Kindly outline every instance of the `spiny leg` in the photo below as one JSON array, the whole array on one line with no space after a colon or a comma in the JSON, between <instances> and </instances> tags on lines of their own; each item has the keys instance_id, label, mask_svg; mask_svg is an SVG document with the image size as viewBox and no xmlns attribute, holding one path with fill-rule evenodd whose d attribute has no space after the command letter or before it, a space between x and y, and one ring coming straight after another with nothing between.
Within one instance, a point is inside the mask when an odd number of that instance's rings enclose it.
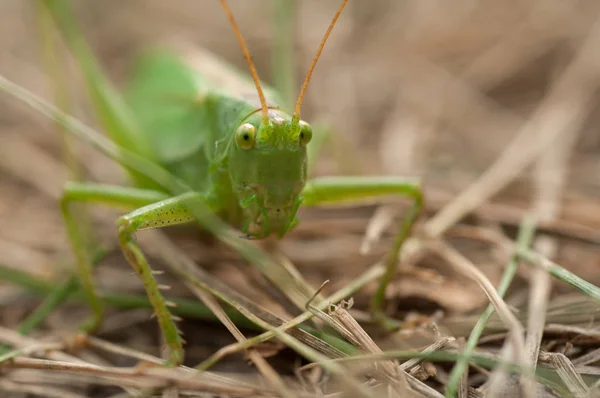
<instances>
[{"instance_id":1,"label":"spiny leg","mask_svg":"<svg viewBox=\"0 0 600 398\"><path fill-rule=\"evenodd\" d=\"M71 205L78 202L95 203L130 209L142 206L165 199L166 194L155 191L89 183L75 183L69 182L64 188L60 204L61 210L66 227L68 237L76 258L77 269L81 287L93 312L92 318L82 326L83 332L92 332L98 329L103 319L104 308L95 290L92 278L92 260L89 249L84 240L81 228L78 224ZM68 294L74 281L70 280L58 288L48 299L48 304L43 307L44 312L49 312L63 300Z\"/></svg>"},{"instance_id":2,"label":"spiny leg","mask_svg":"<svg viewBox=\"0 0 600 398\"><path fill-rule=\"evenodd\" d=\"M134 233L139 230L151 228L157 228L189 222L196 219L189 208L195 203L205 203L213 211L218 210L218 205L212 201L207 200L207 195L195 193L188 193L143 207L119 218L117 221L119 242L127 260L141 279L143 283L156 315L159 324L169 350L169 365L179 365L183 360L182 340L173 318L167 307L167 303L161 293L152 271L143 253L134 240Z\"/></svg>"},{"instance_id":3,"label":"spiny leg","mask_svg":"<svg viewBox=\"0 0 600 398\"><path fill-rule=\"evenodd\" d=\"M401 223L392 248L387 255L385 262L385 271L378 288L371 301L371 310L374 320L387 328L392 328L396 326L386 321L387 319L382 308L385 300L385 290L396 272L399 255L404 243L409 236L413 227L421 213L423 206L423 195L419 180L412 180L395 177L326 177L318 178L308 182L302 192L303 206L307 206L347 201L387 195L399 195L412 198L413 202L408 212Z\"/></svg>"}]
</instances>

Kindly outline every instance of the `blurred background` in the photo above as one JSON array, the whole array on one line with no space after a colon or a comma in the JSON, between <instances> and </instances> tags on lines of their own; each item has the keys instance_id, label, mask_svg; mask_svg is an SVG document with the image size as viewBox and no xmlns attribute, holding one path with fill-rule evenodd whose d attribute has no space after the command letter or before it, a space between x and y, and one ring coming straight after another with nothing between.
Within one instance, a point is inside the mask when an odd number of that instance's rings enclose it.
<instances>
[{"instance_id":1,"label":"blurred background","mask_svg":"<svg viewBox=\"0 0 600 398\"><path fill-rule=\"evenodd\" d=\"M549 214L542 225L561 240L555 247L555 260L590 282L600 284L599 230L600 224L600 99L598 92L600 53L599 2L594 0L566 1L554 0L453 0L351 0L335 27L312 78L303 109L303 119L331 130L334 138L320 153L315 174L403 175L423 177L430 217L475 181L500 157L505 157L503 170L514 170L514 175L477 212L482 224L500 226L512 235L531 203ZM0 98L0 262L51 278L68 271L62 264L71 256L56 201L69 174L61 156L61 143L53 124L4 94ZM74 2L81 27L106 73L117 86L123 86L140 51L164 41L181 40L215 53L245 72L247 67L231 28L218 1L179 0L79 1ZM305 224L280 246L315 287L330 278L332 291L363 271L389 247L389 235L368 257L357 256L362 234L374 209L373 205L348 209L307 212ZM33 3L20 0L1 0L0 5L0 73L52 102L52 85L46 73ZM399 312L442 310L450 314L466 314L483 308L488 301L474 283L447 270L439 260L422 265L421 271L434 273L409 275L395 284L390 294L398 299ZM229 1L263 81L273 84L272 52L275 44L272 0ZM297 2L293 69L296 94L319 43L339 4L335 1L305 0ZM261 293L251 290L231 253L182 235L179 243L210 271L260 301ZM138 279L130 275L114 243L114 220L119 213L105 209L95 209L105 222L97 227L101 236L115 252L107 261L115 267L99 267L97 274L104 285L139 289ZM120 167L79 142L76 150L90 180L125 183ZM77 68L64 50L72 114L95 126ZM502 270L487 249L463 242L461 246L495 284ZM526 167L522 159L541 145L549 134L556 134L555 145L544 150L545 163ZM30 307L22 306L6 314L3 323L15 323ZM554 292L574 292L561 283ZM527 296L514 295L514 304L523 303ZM325 230L323 217L332 219Z\"/></svg>"}]
</instances>

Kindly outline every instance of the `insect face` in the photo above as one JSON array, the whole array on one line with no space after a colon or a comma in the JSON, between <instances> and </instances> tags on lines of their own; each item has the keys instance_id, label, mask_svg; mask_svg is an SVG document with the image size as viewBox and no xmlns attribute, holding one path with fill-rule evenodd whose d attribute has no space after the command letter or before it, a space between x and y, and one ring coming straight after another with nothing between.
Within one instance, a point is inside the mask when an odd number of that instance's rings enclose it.
<instances>
[{"instance_id":1,"label":"insect face","mask_svg":"<svg viewBox=\"0 0 600 398\"><path fill-rule=\"evenodd\" d=\"M254 237L261 238L273 233L281 237L293 226L296 213L301 201L300 194L306 181L307 165L306 147L312 136L312 130L306 122L294 123L289 116L279 110L270 110L267 124L257 114L246 119L236 130L234 142L230 145L229 156L229 168L232 185L246 218L246 233Z\"/></svg>"}]
</instances>

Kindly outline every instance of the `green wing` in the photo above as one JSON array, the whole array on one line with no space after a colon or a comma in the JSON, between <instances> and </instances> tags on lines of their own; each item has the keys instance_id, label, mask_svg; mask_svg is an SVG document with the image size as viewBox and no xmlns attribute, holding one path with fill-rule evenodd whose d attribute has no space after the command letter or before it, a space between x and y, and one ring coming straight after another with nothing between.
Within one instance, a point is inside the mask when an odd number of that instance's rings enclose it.
<instances>
[{"instance_id":1,"label":"green wing","mask_svg":"<svg viewBox=\"0 0 600 398\"><path fill-rule=\"evenodd\" d=\"M189 67L178 57L166 51L156 51L146 54L141 57L134 71L129 87L124 91L124 95L141 129L145 134L152 146L158 161L164 164L172 163L189 157L199 151L203 144L203 129L207 128L207 112L201 101L202 90L207 88L199 86L200 82Z\"/></svg>"}]
</instances>

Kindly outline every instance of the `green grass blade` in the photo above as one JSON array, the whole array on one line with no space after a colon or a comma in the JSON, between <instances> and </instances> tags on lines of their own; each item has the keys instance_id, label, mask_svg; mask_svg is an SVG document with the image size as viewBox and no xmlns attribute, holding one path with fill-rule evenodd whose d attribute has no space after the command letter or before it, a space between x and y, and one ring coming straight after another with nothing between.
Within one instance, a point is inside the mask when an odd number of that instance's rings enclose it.
<instances>
[{"instance_id":1,"label":"green grass blade","mask_svg":"<svg viewBox=\"0 0 600 398\"><path fill-rule=\"evenodd\" d=\"M528 248L517 247L516 252L521 258L527 262L540 266L548 272L552 276L570 285L593 299L600 301L600 288L574 274L558 264L557 264L537 253L528 249Z\"/></svg>"},{"instance_id":2,"label":"green grass blade","mask_svg":"<svg viewBox=\"0 0 600 398\"><path fill-rule=\"evenodd\" d=\"M151 148L138 126L122 97L105 76L99 66L92 52L80 32L66 0L39 0L45 5L79 63L84 76L93 106L102 127L115 143L124 148L131 150L149 159L155 158ZM128 169L131 176L141 186L152 188L157 188L151 180L133 170Z\"/></svg>"},{"instance_id":3,"label":"green grass blade","mask_svg":"<svg viewBox=\"0 0 600 398\"><path fill-rule=\"evenodd\" d=\"M54 283L46 281L19 270L14 269L0 264L0 280L20 287L37 296L42 296L55 294L57 290ZM152 309L151 303L146 295L129 294L106 291L100 292L100 297L111 307L124 310L133 309ZM177 305L171 311L176 315L189 318L210 321L216 320L215 316L203 303L193 300L175 297L169 297L169 300ZM263 330L255 324L249 321L237 311L229 308L225 308L226 313L238 327L256 330ZM77 280L78 279L74 278L69 283L69 288L72 288L70 299L80 303L85 301L84 293L79 290Z\"/></svg>"},{"instance_id":4,"label":"green grass blade","mask_svg":"<svg viewBox=\"0 0 600 398\"><path fill-rule=\"evenodd\" d=\"M425 360L438 363L451 362L457 362L465 359L482 368L490 370L500 367L511 373L531 377L535 377L538 382L551 389L560 396L567 397L572 396L567 387L561 380L557 370L547 365L541 365L535 368L521 365L515 362L500 360L490 356L474 353L468 356L464 354L453 352L433 351L429 352L423 351L409 351L393 350L375 354L359 354L340 359L333 359L329 362L379 361L394 359L405 360L416 359ZM584 380L589 384L596 382L600 377L596 375L591 375Z\"/></svg>"},{"instance_id":5,"label":"green grass blade","mask_svg":"<svg viewBox=\"0 0 600 398\"><path fill-rule=\"evenodd\" d=\"M69 298L69 296L77 290L78 286L78 281L77 276L73 275L69 279L58 286L58 288L54 287L52 291L48 294L40 305L20 324L18 329L19 333L26 335L42 323L47 316L56 308ZM105 257L106 253L104 250L100 250L92 255L92 265L96 265L98 263Z\"/></svg>"},{"instance_id":6,"label":"green grass blade","mask_svg":"<svg viewBox=\"0 0 600 398\"><path fill-rule=\"evenodd\" d=\"M144 176L159 186L163 187L169 192L175 195L188 192L192 189L165 169L132 151L120 147L97 131L71 116L61 111L45 101L38 96L0 75L0 89L18 99L32 108L39 113L63 125L65 129L78 138L82 140L111 159Z\"/></svg>"},{"instance_id":7,"label":"green grass blade","mask_svg":"<svg viewBox=\"0 0 600 398\"><path fill-rule=\"evenodd\" d=\"M66 70L60 61L56 40L58 36L50 14L45 6L43 1L39 0L36 3L36 11L39 28L40 38L44 63L52 82L52 89L57 107L65 112L69 112L71 105L66 85L64 71ZM63 158L70 174L70 178L74 180L79 180L83 177L81 168L76 156L73 137L60 124L56 124L61 137L62 145Z\"/></svg>"},{"instance_id":8,"label":"green grass blade","mask_svg":"<svg viewBox=\"0 0 600 398\"><path fill-rule=\"evenodd\" d=\"M52 82L54 97L58 107L64 112L68 112L70 105L69 97L64 74L65 68L61 63L59 52L56 45L57 33L52 18L43 2L38 0L35 8L40 34L40 40L44 58L44 63ZM25 335L34 329L57 307L67 298L76 287L76 280L72 277L57 288L22 322L18 329L21 334ZM83 179L83 172L76 156L74 138L63 125L57 122L57 130L61 138L63 158L68 169L71 179L76 181ZM93 241L93 232L89 213L82 207L77 207L73 213L85 234L84 238L88 243Z\"/></svg>"},{"instance_id":9,"label":"green grass blade","mask_svg":"<svg viewBox=\"0 0 600 398\"><path fill-rule=\"evenodd\" d=\"M450 374L447 388L444 395L449 398L457 396L458 386L463 375L467 370L469 362L488 321L494 312L494 307L490 304L484 311L473 329L465 346L463 351L463 355L459 358ZM517 246L526 248L530 246L534 236L536 227L535 222L531 217L526 217L521 224L517 239ZM518 264L518 256L515 254L506 267L503 274L497 290L500 297L504 297L516 273Z\"/></svg>"},{"instance_id":10,"label":"green grass blade","mask_svg":"<svg viewBox=\"0 0 600 398\"><path fill-rule=\"evenodd\" d=\"M58 292L53 283L46 281L31 275L26 272L11 268L0 264L0 280L20 287L37 296L52 295ZM101 291L100 296L107 305L114 308L123 310L138 309L153 309L147 295L130 294L107 291ZM217 321L216 317L206 305L199 301L176 297L167 298L176 305L172 310L173 314L182 317L207 321ZM301 325L299 321L295 327L303 330L348 354L357 352L355 347L341 339L306 325ZM224 311L237 327L257 331L263 331L263 329L234 308L225 305ZM335 297L346 297L373 279L372 272L361 278L354 284L335 294ZM77 302L85 302L85 296L79 289L77 278L71 278L67 283L71 293L70 299ZM9 350L0 350L0 355L5 354ZM259 338L256 343L263 342L267 339ZM303 317L304 322L310 317ZM247 343L253 343L250 338Z\"/></svg>"}]
</instances>

